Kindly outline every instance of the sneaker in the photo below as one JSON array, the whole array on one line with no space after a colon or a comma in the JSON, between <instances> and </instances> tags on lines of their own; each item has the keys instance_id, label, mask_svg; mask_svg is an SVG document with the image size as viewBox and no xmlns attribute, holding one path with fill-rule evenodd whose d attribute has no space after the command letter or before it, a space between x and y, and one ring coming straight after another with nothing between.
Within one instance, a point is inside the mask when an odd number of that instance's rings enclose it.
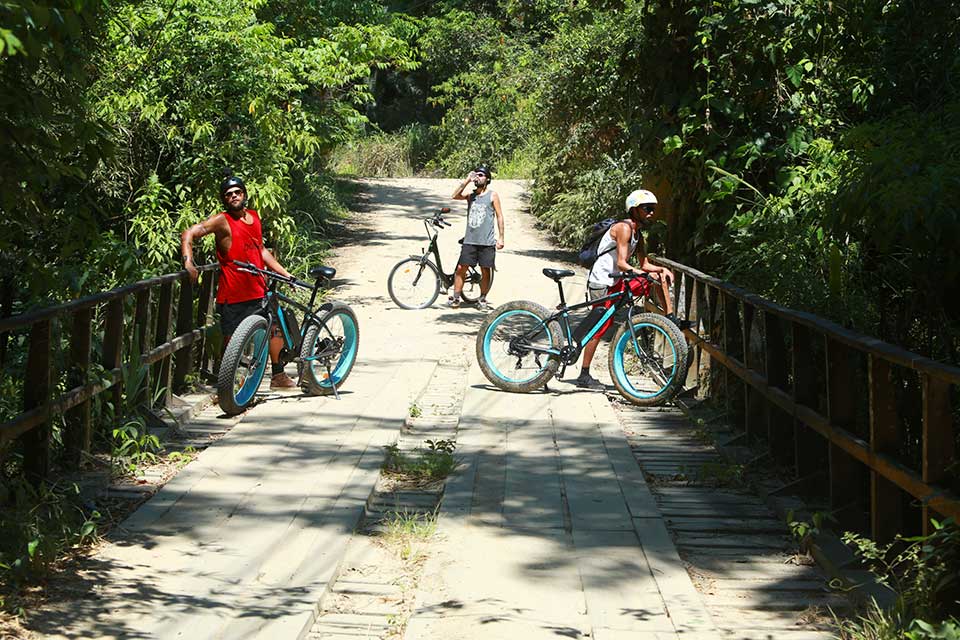
<instances>
[{"instance_id":1,"label":"sneaker","mask_svg":"<svg viewBox=\"0 0 960 640\"><path fill-rule=\"evenodd\" d=\"M447 302L447 306L451 308L459 308L461 305L461 301L459 297L450 296Z\"/></svg>"},{"instance_id":2,"label":"sneaker","mask_svg":"<svg viewBox=\"0 0 960 640\"><path fill-rule=\"evenodd\" d=\"M284 371L271 377L270 388L272 390L290 390L298 388L296 382L289 376Z\"/></svg>"},{"instance_id":3,"label":"sneaker","mask_svg":"<svg viewBox=\"0 0 960 640\"><path fill-rule=\"evenodd\" d=\"M488 311L492 308L488 301L484 298L479 298L476 304L476 309L483 311Z\"/></svg>"},{"instance_id":4,"label":"sneaker","mask_svg":"<svg viewBox=\"0 0 960 640\"><path fill-rule=\"evenodd\" d=\"M605 386L598 380L593 377L587 372L582 372L574 381L575 386L580 388L595 389L605 389Z\"/></svg>"}]
</instances>

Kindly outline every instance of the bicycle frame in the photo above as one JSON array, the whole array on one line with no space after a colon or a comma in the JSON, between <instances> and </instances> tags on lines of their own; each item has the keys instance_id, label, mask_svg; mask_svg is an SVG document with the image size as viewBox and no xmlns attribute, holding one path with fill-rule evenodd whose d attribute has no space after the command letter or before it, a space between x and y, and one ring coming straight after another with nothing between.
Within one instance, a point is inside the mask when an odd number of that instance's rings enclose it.
<instances>
[{"instance_id":1,"label":"bicycle frame","mask_svg":"<svg viewBox=\"0 0 960 640\"><path fill-rule=\"evenodd\" d=\"M560 292L560 303L557 308L558 312L543 321L542 326L558 320L563 330L562 337L565 343L560 349L540 347L530 344L523 345L525 350L559 357L564 366L574 364L578 359L583 348L617 312L625 306L628 306L628 319L627 323L635 349L639 352L639 346L632 320L635 307L633 303L636 298L629 286L618 292L593 300L568 306L565 300L561 283L557 281ZM569 315L571 311L588 307L596 307L609 299L614 303L598 318L580 340L575 340L573 333L590 321L589 316L571 329ZM521 337L525 338L539 331L538 327Z\"/></svg>"},{"instance_id":2,"label":"bicycle frame","mask_svg":"<svg viewBox=\"0 0 960 640\"><path fill-rule=\"evenodd\" d=\"M330 303L324 303L314 312L312 308L320 289L320 283L319 278L313 286L294 280L282 280L286 283L303 288L311 288L312 292L309 304L305 305L277 291L275 286L279 280L275 276L270 276L267 291L265 309L267 313L267 333L268 339L263 342L260 349L253 357L256 362L266 355L274 325L279 324L285 347L289 353L299 353L299 348L311 323L320 325L320 319L317 313L333 308ZM290 335L289 328L284 316L284 308L279 304L282 302L303 312L303 321L299 327L299 335L295 337ZM240 269L248 272L257 273L267 281L268 276L263 273L251 271L250 269ZM307 359L317 359L324 354L318 354Z\"/></svg>"}]
</instances>

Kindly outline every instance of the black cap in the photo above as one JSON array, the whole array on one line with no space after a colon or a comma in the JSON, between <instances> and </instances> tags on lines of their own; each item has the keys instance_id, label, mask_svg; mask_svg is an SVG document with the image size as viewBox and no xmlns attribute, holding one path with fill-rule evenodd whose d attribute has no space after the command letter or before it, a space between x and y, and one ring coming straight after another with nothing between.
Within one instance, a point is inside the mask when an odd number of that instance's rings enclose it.
<instances>
[{"instance_id":1,"label":"black cap","mask_svg":"<svg viewBox=\"0 0 960 640\"><path fill-rule=\"evenodd\" d=\"M474 170L474 172L479 173L483 173L487 177L488 181L492 179L492 174L490 168L485 164L479 164Z\"/></svg>"}]
</instances>

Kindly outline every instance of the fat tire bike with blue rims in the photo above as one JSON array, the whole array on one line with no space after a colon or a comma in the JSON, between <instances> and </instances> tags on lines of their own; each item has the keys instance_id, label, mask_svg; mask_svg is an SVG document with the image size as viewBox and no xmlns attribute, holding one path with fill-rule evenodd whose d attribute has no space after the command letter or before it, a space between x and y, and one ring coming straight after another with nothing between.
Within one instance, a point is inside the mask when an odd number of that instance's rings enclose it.
<instances>
[{"instance_id":1,"label":"fat tire bike with blue rims","mask_svg":"<svg viewBox=\"0 0 960 640\"><path fill-rule=\"evenodd\" d=\"M513 301L500 306L488 315L479 330L476 342L476 354L481 370L492 384L505 391L527 393L543 387L559 370L562 377L566 367L577 362L585 345L623 308L627 308L627 320L618 329L610 345L608 364L615 388L629 403L642 406L658 406L670 401L682 387L688 365L688 346L681 330L674 322L658 314L639 311L635 304L643 299L634 294L629 285L631 279L642 278L657 282L647 274L615 273L613 278L625 280L623 289L595 300L567 306L560 279L574 275L573 271L546 268L542 273L556 282L560 291L560 302L555 313L532 301ZM575 327L571 327L569 312L590 306L595 307ZM600 305L611 300L609 309Z\"/></svg>"},{"instance_id":2,"label":"fat tire bike with blue rims","mask_svg":"<svg viewBox=\"0 0 960 640\"><path fill-rule=\"evenodd\" d=\"M443 270L438 247L438 230L453 225L443 218L443 214L450 213L449 207L443 207L433 215L424 219L424 224L430 243L421 255L413 255L397 263L392 269L388 277L388 291L392 300L403 309L422 309L430 307L436 300L441 291L446 291L454 286L454 273L447 274ZM461 296L466 303L474 303L479 299L482 273L478 267L468 267ZM492 283L495 270L491 269L490 276Z\"/></svg>"},{"instance_id":3,"label":"fat tire bike with blue rims","mask_svg":"<svg viewBox=\"0 0 960 640\"><path fill-rule=\"evenodd\" d=\"M234 332L226 349L219 370L217 387L220 407L228 415L240 414L253 403L270 361L269 342L275 331L283 340L279 360L281 364L297 362L299 385L307 395L333 395L339 399L338 389L348 377L356 360L359 340L359 328L356 316L349 306L341 302L326 302L313 309L323 280L331 280L337 271L330 267L316 267L308 272L317 280L312 284L243 262L235 261L240 271L257 274L263 277L268 284L262 312L246 317ZM279 283L311 290L310 303L304 305L276 290ZM291 308L299 309L304 315L300 323Z\"/></svg>"}]
</instances>

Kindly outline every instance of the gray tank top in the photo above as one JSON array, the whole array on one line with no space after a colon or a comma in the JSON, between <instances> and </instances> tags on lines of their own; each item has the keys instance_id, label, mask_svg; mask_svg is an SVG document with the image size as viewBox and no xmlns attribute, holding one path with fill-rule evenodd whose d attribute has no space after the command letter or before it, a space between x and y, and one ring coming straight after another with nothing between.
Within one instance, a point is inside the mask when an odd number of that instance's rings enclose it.
<instances>
[{"instance_id":1,"label":"gray tank top","mask_svg":"<svg viewBox=\"0 0 960 640\"><path fill-rule=\"evenodd\" d=\"M463 240L464 244L471 244L485 246L491 246L496 245L496 238L494 225L496 216L492 201L493 191L487 190L479 195L470 197L468 201L468 212L466 232Z\"/></svg>"}]
</instances>

